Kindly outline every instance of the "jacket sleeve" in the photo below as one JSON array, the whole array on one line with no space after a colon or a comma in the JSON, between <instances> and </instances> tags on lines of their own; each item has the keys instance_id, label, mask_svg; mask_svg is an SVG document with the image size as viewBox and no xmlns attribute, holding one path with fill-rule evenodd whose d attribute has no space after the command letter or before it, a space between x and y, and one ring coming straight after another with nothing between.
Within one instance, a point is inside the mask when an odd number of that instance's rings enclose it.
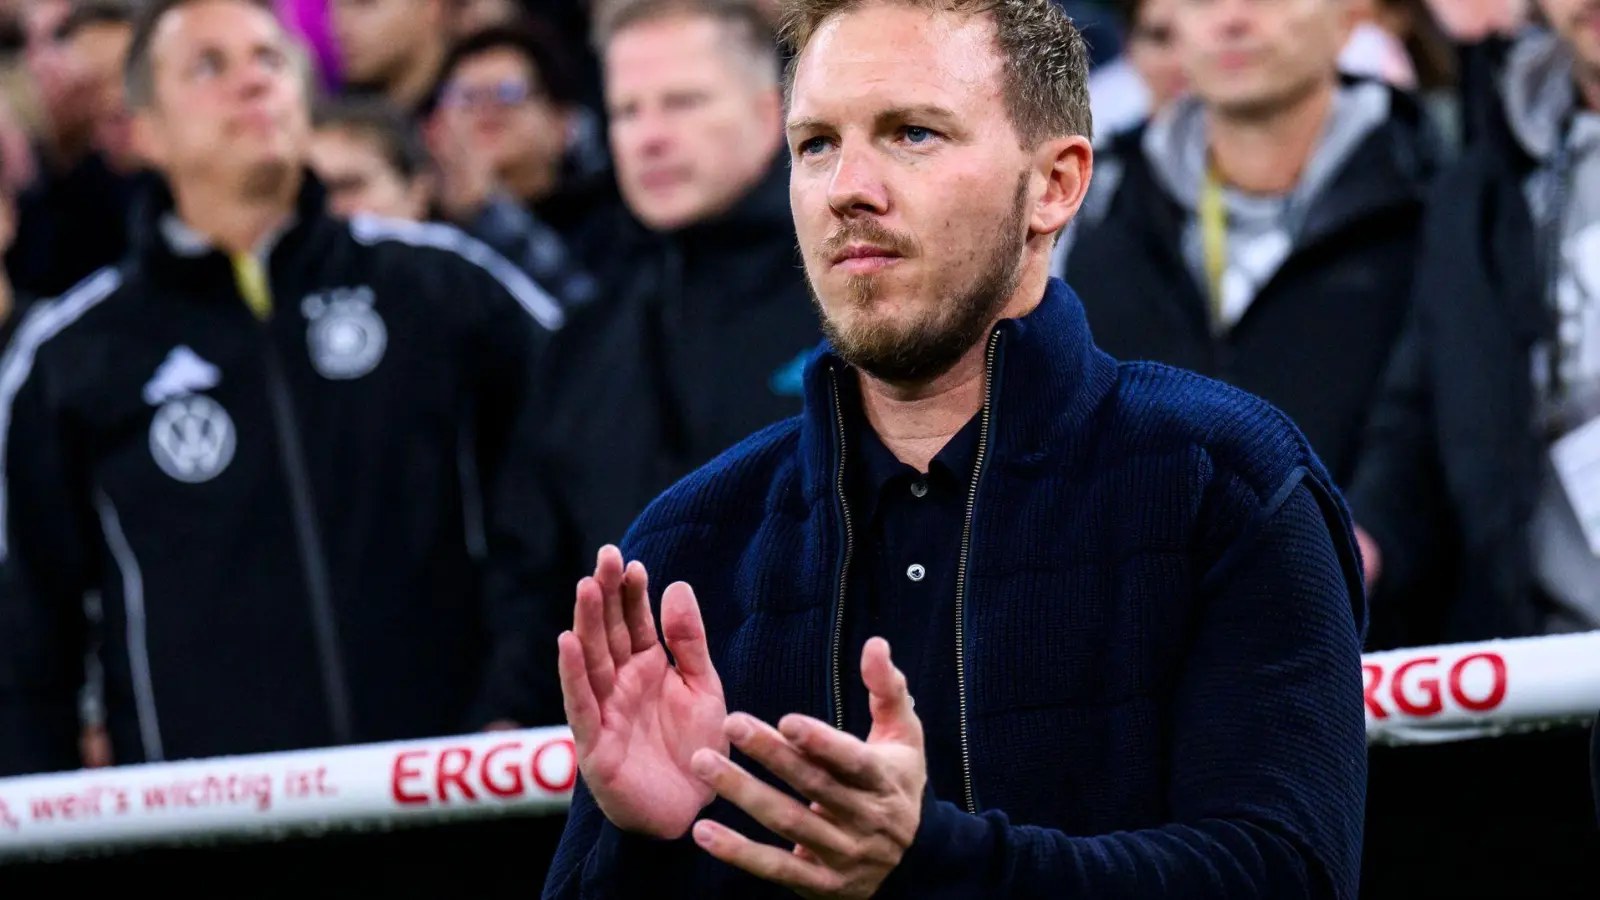
<instances>
[{"instance_id":1,"label":"jacket sleeve","mask_svg":"<svg viewBox=\"0 0 1600 900\"><path fill-rule=\"evenodd\" d=\"M928 796L916 840L878 896L888 898L1135 898L1354 898L1357 889L1366 779L1366 749L1359 646L1360 586L1349 529L1327 513L1337 500L1307 478L1267 507L1253 532L1237 539L1201 585L1198 619L1177 680L1168 725L1166 825L1089 837L1011 823L1002 810L970 815L951 803Z\"/></svg>"},{"instance_id":2,"label":"jacket sleeve","mask_svg":"<svg viewBox=\"0 0 1600 900\"><path fill-rule=\"evenodd\" d=\"M34 350L22 332L0 366L4 379L24 378L4 408L3 480L0 484L4 546L0 553L0 777L77 768L80 764L77 695L84 681L87 632L83 603L91 560L85 528L89 518L83 480L73 477L72 453L49 406L40 376L31 371Z\"/></svg>"},{"instance_id":3,"label":"jacket sleeve","mask_svg":"<svg viewBox=\"0 0 1600 900\"><path fill-rule=\"evenodd\" d=\"M541 900L629 900L641 897L664 898L688 896L697 854L704 856L687 836L674 840L662 840L622 831L607 820L580 778L575 787L564 833L548 873Z\"/></svg>"},{"instance_id":4,"label":"jacket sleeve","mask_svg":"<svg viewBox=\"0 0 1600 900\"><path fill-rule=\"evenodd\" d=\"M529 727L564 722L553 654L563 611L553 608L541 582L555 552L547 490L536 449L539 362L552 333L562 320L555 302L526 276L479 242L466 240L465 253L478 267L462 267L465 282L451 302L472 304L473 324L468 363L475 378L469 427L463 437L463 464L472 468L464 498L469 522L481 523L481 533L468 536L482 562L481 601L487 651L478 694L465 727L477 729L501 720Z\"/></svg>"}]
</instances>

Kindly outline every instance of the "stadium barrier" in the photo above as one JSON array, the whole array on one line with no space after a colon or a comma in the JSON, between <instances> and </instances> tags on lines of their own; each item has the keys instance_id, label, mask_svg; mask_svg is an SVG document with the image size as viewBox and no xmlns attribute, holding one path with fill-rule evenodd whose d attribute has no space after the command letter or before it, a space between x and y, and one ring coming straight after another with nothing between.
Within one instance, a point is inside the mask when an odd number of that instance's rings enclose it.
<instances>
[{"instance_id":1,"label":"stadium barrier","mask_svg":"<svg viewBox=\"0 0 1600 900\"><path fill-rule=\"evenodd\" d=\"M335 829L391 828L417 822L511 814L548 815L566 810L577 775L576 754L568 728L550 727L433 739L84 770L0 780L0 859L69 857L149 845L265 840L288 835L313 835ZM1592 721L1600 707L1600 636L1600 632L1405 649L1363 655L1364 695L1369 743L1422 744L1471 739Z\"/></svg>"}]
</instances>

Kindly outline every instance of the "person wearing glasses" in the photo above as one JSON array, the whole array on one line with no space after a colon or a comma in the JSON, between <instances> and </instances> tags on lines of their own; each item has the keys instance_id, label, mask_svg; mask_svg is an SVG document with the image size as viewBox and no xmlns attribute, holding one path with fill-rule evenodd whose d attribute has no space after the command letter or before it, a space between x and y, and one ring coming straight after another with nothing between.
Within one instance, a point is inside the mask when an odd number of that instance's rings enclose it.
<instances>
[{"instance_id":1,"label":"person wearing glasses","mask_svg":"<svg viewBox=\"0 0 1600 900\"><path fill-rule=\"evenodd\" d=\"M451 49L432 93L419 109L429 150L437 166L439 211L450 221L466 226L478 221L498 198L510 199L551 230L576 257L575 263L591 270L608 262L622 206L596 114L584 105L572 60L536 19L488 28L464 38Z\"/></svg>"}]
</instances>

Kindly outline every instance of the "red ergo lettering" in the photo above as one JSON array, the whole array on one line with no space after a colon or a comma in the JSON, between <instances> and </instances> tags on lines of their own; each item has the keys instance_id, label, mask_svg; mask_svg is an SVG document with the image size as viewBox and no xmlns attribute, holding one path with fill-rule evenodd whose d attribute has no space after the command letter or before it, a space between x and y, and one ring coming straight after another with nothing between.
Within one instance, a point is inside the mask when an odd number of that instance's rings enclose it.
<instances>
[{"instance_id":1,"label":"red ergo lettering","mask_svg":"<svg viewBox=\"0 0 1600 900\"><path fill-rule=\"evenodd\" d=\"M454 802L473 802L489 798L510 799L525 796L531 786L547 793L563 793L571 790L577 779L575 746L569 738L559 738L532 746L520 740L508 740L480 752L469 746L446 747L436 754L426 749L409 750L396 754L391 770L391 795L396 803L406 805L448 804ZM560 772L547 774L546 766L558 768Z\"/></svg>"},{"instance_id":2,"label":"red ergo lettering","mask_svg":"<svg viewBox=\"0 0 1600 900\"><path fill-rule=\"evenodd\" d=\"M1423 719L1443 712L1447 700L1465 711L1481 713L1495 710L1504 700L1508 684L1506 662L1499 653L1479 652L1463 656L1449 667L1442 681L1437 672L1441 659L1437 656L1422 656L1405 660L1388 673L1380 663L1363 663L1364 701L1368 715L1380 720L1389 718L1395 713ZM1489 666L1490 684L1481 697L1469 695L1465 685L1465 673L1475 662Z\"/></svg>"}]
</instances>

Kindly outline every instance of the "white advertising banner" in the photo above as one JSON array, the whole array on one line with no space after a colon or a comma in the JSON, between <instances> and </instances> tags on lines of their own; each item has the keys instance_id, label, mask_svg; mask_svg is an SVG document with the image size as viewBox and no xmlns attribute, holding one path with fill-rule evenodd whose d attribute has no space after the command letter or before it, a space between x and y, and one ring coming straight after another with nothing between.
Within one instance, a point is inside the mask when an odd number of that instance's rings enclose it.
<instances>
[{"instance_id":1,"label":"white advertising banner","mask_svg":"<svg viewBox=\"0 0 1600 900\"><path fill-rule=\"evenodd\" d=\"M309 832L364 823L396 823L406 819L436 819L454 814L481 817L498 812L551 813L566 809L576 777L575 753L568 728L558 727L477 734L461 737L107 768L0 780L0 857L72 854L86 847L225 836L244 837Z\"/></svg>"},{"instance_id":2,"label":"white advertising banner","mask_svg":"<svg viewBox=\"0 0 1600 900\"><path fill-rule=\"evenodd\" d=\"M577 775L575 751L568 728L551 727L414 741L142 765L0 779L0 862L12 857L73 856L94 848L231 838L256 839L372 824L399 824L457 816L479 818L501 813L550 814L566 810ZM1593 718L1600 707L1600 632L1407 649L1364 655L1362 671L1369 743L1416 744L1469 739Z\"/></svg>"},{"instance_id":3,"label":"white advertising banner","mask_svg":"<svg viewBox=\"0 0 1600 900\"><path fill-rule=\"evenodd\" d=\"M1491 736L1506 732L1590 720L1600 711L1600 631L1575 634L1416 648L1367 654L1362 657L1368 743L1431 743Z\"/></svg>"}]
</instances>

